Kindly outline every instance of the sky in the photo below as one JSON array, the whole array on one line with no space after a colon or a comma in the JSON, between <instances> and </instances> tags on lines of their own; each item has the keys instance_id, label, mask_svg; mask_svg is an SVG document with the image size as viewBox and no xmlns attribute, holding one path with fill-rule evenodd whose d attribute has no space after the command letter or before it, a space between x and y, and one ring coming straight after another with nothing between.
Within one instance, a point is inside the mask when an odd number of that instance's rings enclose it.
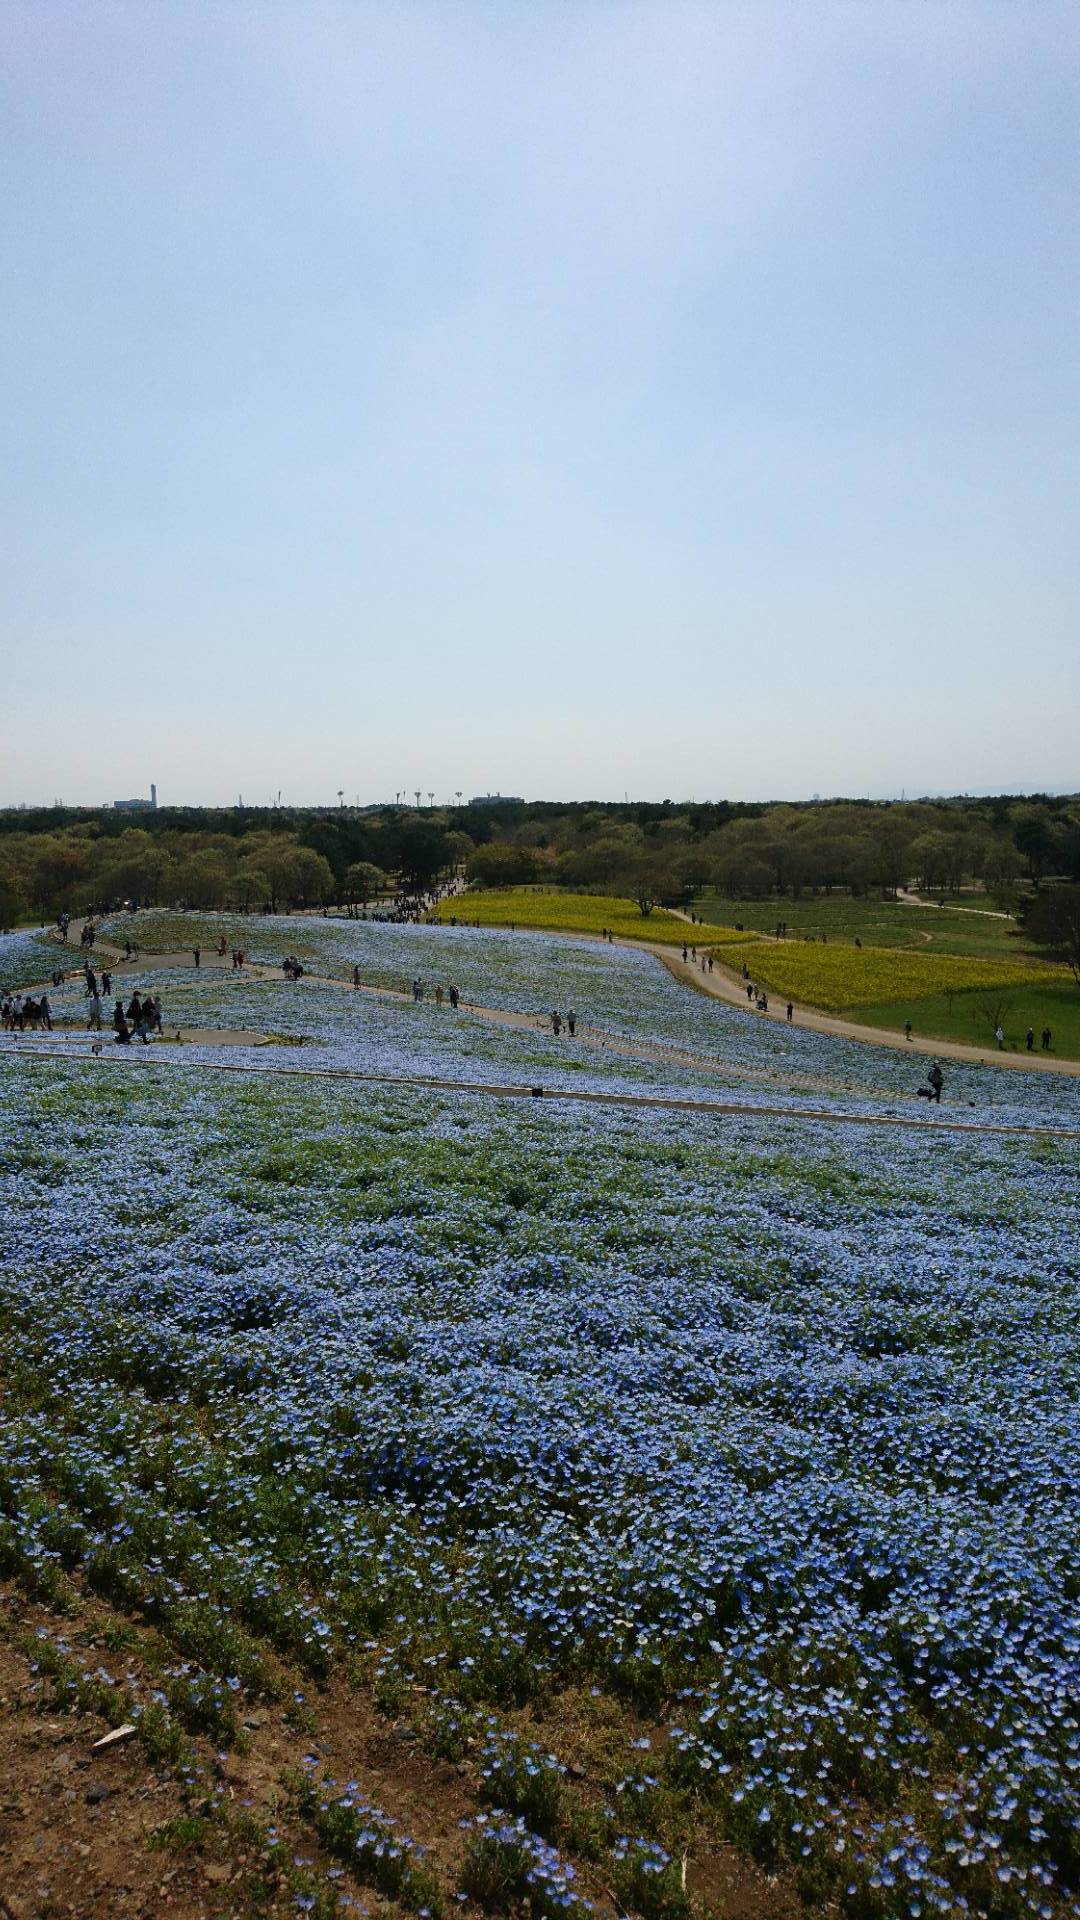
<instances>
[{"instance_id":1,"label":"sky","mask_svg":"<svg viewBox=\"0 0 1080 1920\"><path fill-rule=\"evenodd\" d=\"M222 0L6 0L0 15L0 742L0 802L92 804L149 791L174 804L313 803L499 791L552 799L761 798L1080 787L1080 330L1080 11L1056 0L749 0L749 4L570 0L393 0L393 4Z\"/></svg>"}]
</instances>

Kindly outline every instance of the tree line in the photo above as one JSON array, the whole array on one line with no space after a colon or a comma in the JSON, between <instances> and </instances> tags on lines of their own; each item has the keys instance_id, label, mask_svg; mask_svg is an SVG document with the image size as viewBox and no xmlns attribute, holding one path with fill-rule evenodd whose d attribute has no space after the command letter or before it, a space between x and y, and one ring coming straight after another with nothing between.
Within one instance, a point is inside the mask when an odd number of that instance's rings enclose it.
<instances>
[{"instance_id":1,"label":"tree line","mask_svg":"<svg viewBox=\"0 0 1080 1920\"><path fill-rule=\"evenodd\" d=\"M892 894L910 883L941 897L974 884L1011 905L1052 876L1080 880L1080 801L1068 802L821 804L768 806L714 823L696 822L689 811L644 821L627 816L629 809L594 809L553 820L520 822L469 855L466 871L476 884L496 886L545 882L636 897L644 912L654 902L686 903L707 886L732 899L799 898L808 893Z\"/></svg>"},{"instance_id":2,"label":"tree line","mask_svg":"<svg viewBox=\"0 0 1080 1920\"><path fill-rule=\"evenodd\" d=\"M1080 883L1080 798L992 799L905 802L559 804L512 802L447 809L240 810L162 809L133 816L111 810L18 809L0 812L0 923L127 903L257 911L330 906L361 907L387 894L416 898L462 868L476 885L552 884L634 897L645 914L659 901L686 905L708 886L731 898L797 899L808 893L888 894L911 882L941 897L975 884L1014 909L1052 884Z\"/></svg>"}]
</instances>

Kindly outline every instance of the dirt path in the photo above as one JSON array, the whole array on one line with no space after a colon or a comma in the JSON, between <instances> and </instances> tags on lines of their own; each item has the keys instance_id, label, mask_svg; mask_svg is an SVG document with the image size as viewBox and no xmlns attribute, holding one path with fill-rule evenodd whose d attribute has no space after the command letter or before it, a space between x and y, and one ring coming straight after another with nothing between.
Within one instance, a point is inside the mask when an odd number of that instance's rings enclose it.
<instances>
[{"instance_id":1,"label":"dirt path","mask_svg":"<svg viewBox=\"0 0 1080 1920\"><path fill-rule=\"evenodd\" d=\"M894 1110L877 1114L797 1107L774 1103L749 1105L738 1102L654 1094L615 1093L594 1089L552 1088L516 1083L469 1081L437 1076L410 1076L342 1068L288 1066L217 1061L186 1062L177 1052L154 1052L152 1065L179 1065L210 1073L272 1075L282 1077L459 1093L513 1100L532 1099L620 1108L691 1112L730 1118L782 1117L800 1121L812 1120L831 1125L904 1128L930 1134L942 1132L1013 1137L1080 1140L1080 1128L989 1123L942 1117L922 1117ZM15 1050L19 1058L44 1060L52 1064L64 1061L99 1071L127 1064L113 1052L91 1059L36 1045L19 1044Z\"/></svg>"},{"instance_id":2,"label":"dirt path","mask_svg":"<svg viewBox=\"0 0 1080 1920\"><path fill-rule=\"evenodd\" d=\"M961 905L950 901L947 906L949 911L966 913L982 917L989 917L1009 921L1013 920L1014 916L1001 910L983 909ZM926 909L936 904L919 897L917 893L905 888L897 888L895 897L901 905Z\"/></svg>"},{"instance_id":3,"label":"dirt path","mask_svg":"<svg viewBox=\"0 0 1080 1920\"><path fill-rule=\"evenodd\" d=\"M1040 1053L1016 1054L918 1035L909 1040L896 1030L857 1023L797 1004L791 1025L877 1047L980 1066L1080 1077L1080 1062ZM787 1024L785 996L776 995L776 1007L762 1013L747 1004L746 984L714 957L714 973L701 970L700 961L682 960L680 950L661 943L617 939L613 944L629 951L649 951L678 982L738 1009L746 1018ZM578 1036L631 1057L666 1058L714 1072L719 1068L742 1077L782 1077L789 1086L793 1077L787 1070L730 1066L720 1060L665 1047L658 1043L636 1043L581 1022ZM100 937L90 957L108 955L112 974L120 979L147 970L187 969L193 966L193 948L157 953L141 952L129 961L122 958L122 950ZM543 1032L548 1023L545 1016L484 1007L463 998L459 1009L492 1023ZM248 962L239 977L289 985L278 964ZM297 987L327 986L354 991L349 980L304 973ZM357 991L411 1005L411 993L362 983ZM202 969L232 974L231 956L202 951ZM803 1082L809 1090L831 1090L838 1082L808 1075ZM65 969L68 976L77 978L82 972L82 958L76 966ZM40 982L21 991L39 992L49 984ZM884 1089L880 1097L894 1097Z\"/></svg>"},{"instance_id":4,"label":"dirt path","mask_svg":"<svg viewBox=\"0 0 1080 1920\"><path fill-rule=\"evenodd\" d=\"M658 1041L636 1040L579 1020L575 1038L568 1046L584 1045L628 1059L668 1063L710 1076L717 1074L763 1086L782 1084L785 1088L815 1094L850 1092L850 1083L836 1076L799 1074L788 1067L727 1062L720 1055L712 1056ZM347 993L357 992L404 1006L413 1004L411 992L364 983L357 989L345 978L305 973L297 983L285 980L279 966L251 962L240 977L274 984L291 993L328 987ZM493 1008L462 998L457 1012L492 1025L545 1034L551 1031L548 1015ZM168 1019L166 1039L176 1033L182 1042L193 1043L260 1046L286 1043L272 1035L253 1034L251 1030L180 1027ZM191 950L184 949L164 953L142 952L136 960L111 965L114 975L191 967ZM202 963L206 970L233 974L231 963L214 956ZM188 980L174 987L170 1013L183 994L198 991ZM86 1036L85 1028L54 1021L55 1028L73 1037ZM867 1089L869 1096L888 1100L894 1097L891 1088ZM102 958L116 952L106 940L98 947ZM69 977L81 978L81 965ZM21 989L25 992L41 991L40 986ZM454 1011L444 1002L445 1013Z\"/></svg>"},{"instance_id":5,"label":"dirt path","mask_svg":"<svg viewBox=\"0 0 1080 1920\"><path fill-rule=\"evenodd\" d=\"M179 1027L170 1024L162 1036L155 1035L145 1044L154 1046L199 1045L256 1048L295 1044L284 1037L235 1028ZM80 1024L54 1019L51 1033L54 1038L90 1048L95 1044L113 1046L115 1036L107 1019L99 1032ZM0 1051L4 1046L32 1040L47 1044L50 1036L48 1031L40 1030L23 1032L0 1032ZM140 1051L143 1043L134 1037L131 1042L132 1051Z\"/></svg>"}]
</instances>

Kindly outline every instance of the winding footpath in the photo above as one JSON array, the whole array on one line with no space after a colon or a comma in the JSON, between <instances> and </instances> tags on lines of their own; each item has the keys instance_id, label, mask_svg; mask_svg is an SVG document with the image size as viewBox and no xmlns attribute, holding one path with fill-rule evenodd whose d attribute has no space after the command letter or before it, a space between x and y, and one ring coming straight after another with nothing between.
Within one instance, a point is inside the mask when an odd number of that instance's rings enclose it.
<instances>
[{"instance_id":1,"label":"winding footpath","mask_svg":"<svg viewBox=\"0 0 1080 1920\"><path fill-rule=\"evenodd\" d=\"M792 1024L810 1030L902 1052L960 1061L974 1065L1075 1077L1080 1076L1080 1061L1059 1059L1056 1055L1000 1052L995 1049L974 1047L960 1042L914 1035L910 1041L898 1030L864 1025L797 1004ZM646 945L677 979L712 998L720 999L740 1009L747 1018L771 1020L786 1025L786 1001L782 995L774 995L778 1005L764 1013L748 1007L745 982L714 957L714 974L703 973L693 961L683 962L679 951L654 943L633 943Z\"/></svg>"},{"instance_id":2,"label":"winding footpath","mask_svg":"<svg viewBox=\"0 0 1080 1920\"><path fill-rule=\"evenodd\" d=\"M282 1036L236 1028L177 1027L171 1018L167 1025L177 1042L154 1045L153 1064L196 1065L204 1072L250 1073L468 1093L504 1099L543 1099L608 1106L698 1112L730 1117L781 1117L842 1125L896 1126L923 1131L1080 1139L1080 1128L998 1124L900 1112L894 1106L875 1114L672 1095L616 1093L585 1089L556 1089L516 1083L463 1081L439 1076L407 1076L348 1069L223 1061L188 1063L174 1045L210 1045L254 1049L299 1044ZM638 1042L579 1021L577 1041L623 1057L664 1061L757 1084L782 1082L790 1091L841 1094L851 1088L838 1077L797 1075L788 1069L738 1064L657 1042ZM800 1007L795 1025L877 1046L964 1060L978 1065L1079 1075L1080 1062L1055 1062L1036 1055L1002 1055L947 1042L907 1041L902 1035L864 1026ZM650 952L679 983L734 1007L748 1019L772 1019L786 1025L786 1010L762 1012L747 1007L745 982L715 961L712 975L676 950L657 943L620 940L615 945ZM85 1062L88 1048L98 1041L96 1065L124 1066L125 1055L103 1050L109 1029L99 1036L80 1026L57 1023L53 1030L63 1047L41 1035L5 1034L0 1037L20 1059ZM247 962L240 978L277 984L284 991L330 989L408 1005L413 999L408 991L304 972L299 982L288 982L278 964ZM92 958L108 957L113 976L130 980L142 972L192 969L192 949L137 953L126 959L121 948L98 936ZM533 1031L547 1031L547 1016L482 1006L462 998L457 1013L491 1024ZM231 975L231 957L203 951L201 968ZM871 1099L896 1100L894 1090L864 1089ZM23 993L48 991L49 981L20 988ZM197 991L194 982L177 984L177 994ZM67 975L81 977L82 963Z\"/></svg>"}]
</instances>

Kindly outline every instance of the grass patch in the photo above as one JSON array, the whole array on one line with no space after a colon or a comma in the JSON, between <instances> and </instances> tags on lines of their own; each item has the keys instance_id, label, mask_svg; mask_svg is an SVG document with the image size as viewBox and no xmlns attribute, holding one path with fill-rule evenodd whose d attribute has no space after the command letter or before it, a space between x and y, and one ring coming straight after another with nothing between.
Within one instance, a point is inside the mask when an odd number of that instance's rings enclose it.
<instances>
[{"instance_id":1,"label":"grass patch","mask_svg":"<svg viewBox=\"0 0 1080 1920\"><path fill-rule=\"evenodd\" d=\"M1029 1025L1034 1031L1034 1051L1042 1054L1041 1035L1044 1026L1051 1029L1052 1041L1049 1057L1065 1060L1080 1059L1080 988L1073 984L1044 985L1035 983L997 994L975 991L868 1003L846 1009L852 1019L871 1026L900 1030L909 1018L915 1035L956 1041L996 1051L989 1011L1001 1003L1006 1052L1026 1053L1025 1033Z\"/></svg>"},{"instance_id":2,"label":"grass patch","mask_svg":"<svg viewBox=\"0 0 1080 1920\"><path fill-rule=\"evenodd\" d=\"M710 888L700 892L693 906L708 921L740 924L749 932L773 934L779 921L786 921L791 939L822 939L853 942L857 936L866 945L991 958L1024 958L1028 951L1023 932L1013 920L991 917L993 899L977 895L969 908L951 904L942 909L933 904L917 907L881 898L809 897L796 901L784 898L731 899Z\"/></svg>"}]
</instances>

